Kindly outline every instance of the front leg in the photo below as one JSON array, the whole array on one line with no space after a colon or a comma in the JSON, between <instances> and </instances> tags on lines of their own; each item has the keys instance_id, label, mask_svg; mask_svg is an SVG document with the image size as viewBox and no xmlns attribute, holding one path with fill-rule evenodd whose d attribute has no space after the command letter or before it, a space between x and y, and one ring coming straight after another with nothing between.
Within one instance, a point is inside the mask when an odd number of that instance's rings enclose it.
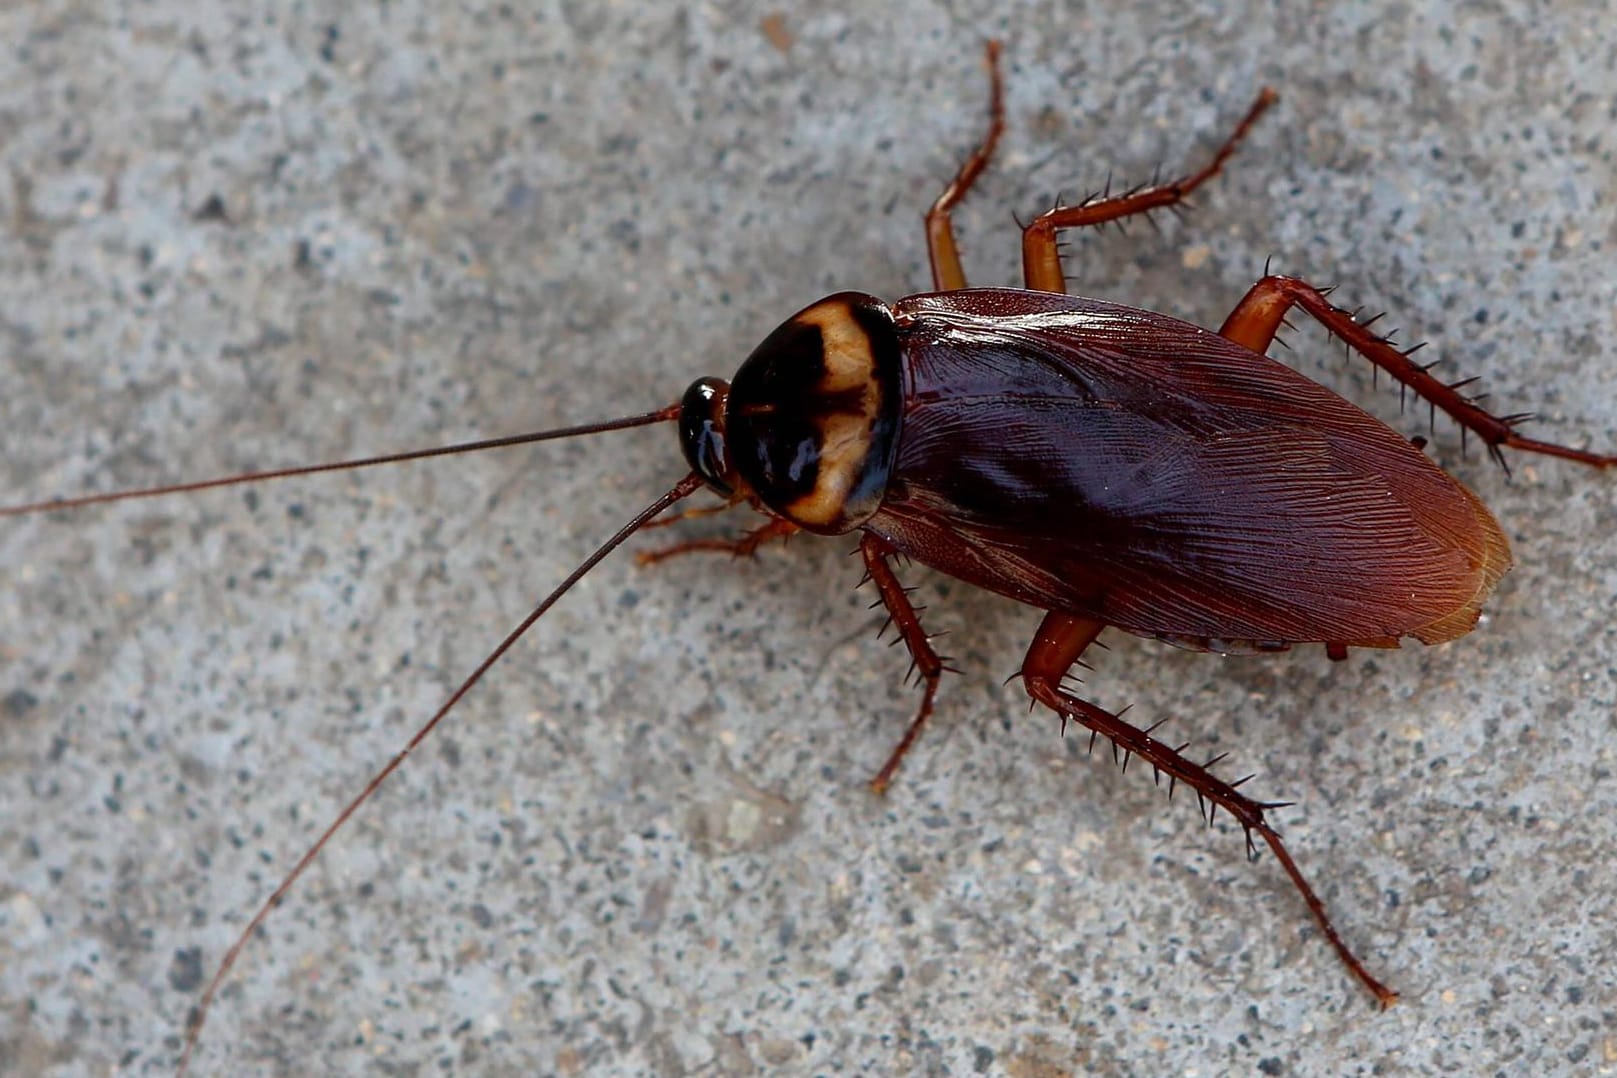
<instances>
[{"instance_id":1,"label":"front leg","mask_svg":"<svg viewBox=\"0 0 1617 1078\"><path fill-rule=\"evenodd\" d=\"M909 750L932 713L935 695L943 672L948 668L947 661L934 650L906 590L899 581L886 560L897 552L886 541L866 532L861 541L860 550L866 569L866 578L875 584L880 598L912 658L912 669L923 685L923 695L919 710L901 740L870 784L872 791L878 794L885 793L904 756Z\"/></svg>"},{"instance_id":2,"label":"front leg","mask_svg":"<svg viewBox=\"0 0 1617 1078\"><path fill-rule=\"evenodd\" d=\"M927 212L925 220L929 258L935 292L968 288L952 226L952 211L963 199L989 163L1004 127L1003 87L999 64L1000 42L991 39L986 45L986 57L990 80L990 122L984 138Z\"/></svg>"},{"instance_id":3,"label":"front leg","mask_svg":"<svg viewBox=\"0 0 1617 1078\"><path fill-rule=\"evenodd\" d=\"M1022 676L1028 695L1059 713L1064 725L1069 718L1090 730L1092 736L1106 737L1124 757L1139 756L1159 774L1167 774L1171 787L1180 782L1194 789L1208 808L1209 820L1216 807L1226 809L1245 830L1249 851L1253 850L1252 833L1260 835L1278 859L1344 964L1386 1008L1398 1000L1398 994L1374 978L1338 934L1322 903L1298 868L1276 831L1266 822L1265 811L1279 804L1255 801L1181 754L1184 745L1174 748L1111 713L1060 689L1061 682L1104 627L1101 623L1054 612L1046 615L1023 661Z\"/></svg>"},{"instance_id":4,"label":"front leg","mask_svg":"<svg viewBox=\"0 0 1617 1078\"><path fill-rule=\"evenodd\" d=\"M768 542L785 539L801 529L782 518L773 518L735 539L720 539L716 538L689 540L655 550L636 553L637 565L648 566L676 556L697 552L710 552L727 553L737 557L754 558L759 547ZM687 516L707 515L712 512L722 512L728 505L717 509L692 512Z\"/></svg>"}]
</instances>

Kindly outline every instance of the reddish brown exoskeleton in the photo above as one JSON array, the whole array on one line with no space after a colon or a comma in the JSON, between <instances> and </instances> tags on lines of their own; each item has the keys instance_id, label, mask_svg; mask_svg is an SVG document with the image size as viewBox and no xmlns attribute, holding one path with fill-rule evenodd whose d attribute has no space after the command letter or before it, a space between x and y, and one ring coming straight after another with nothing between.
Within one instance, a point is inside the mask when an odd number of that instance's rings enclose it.
<instances>
[{"instance_id":1,"label":"reddish brown exoskeleton","mask_svg":"<svg viewBox=\"0 0 1617 1078\"><path fill-rule=\"evenodd\" d=\"M1365 358L1481 438L1495 456L1508 447L1608 467L1616 458L1522 437L1518 417L1490 415L1298 279L1270 276L1255 284L1216 333L1157 313L1066 295L1056 233L1173 206L1217 173L1275 96L1265 89L1208 165L1182 179L1049 210L1023 229L1024 289L967 289L949 217L989 161L1003 125L996 45L989 46L993 118L986 138L926 215L934 292L887 304L865 293L839 293L803 309L761 343L730 381L700 378L677 404L627 419L459 446L1 509L6 516L675 421L691 472L594 552L510 633L345 809L289 873L223 958L199 1005L181 1064L188 1061L209 1005L243 945L334 833L530 626L605 555L670 507L706 485L731 505L751 505L768 519L741 541L681 543L644 560L705 548L751 553L760 543L798 531L859 535L865 569L914 661L924 690L916 717L871 784L884 791L930 715L946 661L935 651L890 563L900 555L1047 612L1020 670L1030 698L1089 730L1230 815L1274 852L1343 962L1384 1006L1397 998L1348 948L1265 814L1277 804L1255 800L1146 730L1067 691L1062 681L1105 626L1195 649L1229 654L1322 643L1338 659L1352 647L1394 648L1406 636L1431 644L1465 635L1511 560L1505 536L1485 505L1408 440L1344 400L1263 354L1290 308L1299 306Z\"/></svg>"}]
</instances>

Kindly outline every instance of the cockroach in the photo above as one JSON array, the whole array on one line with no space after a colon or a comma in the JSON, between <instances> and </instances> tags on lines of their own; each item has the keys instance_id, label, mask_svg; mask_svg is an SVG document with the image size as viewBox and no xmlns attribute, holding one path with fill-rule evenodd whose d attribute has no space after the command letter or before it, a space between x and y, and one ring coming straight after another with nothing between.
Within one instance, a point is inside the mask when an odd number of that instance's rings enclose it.
<instances>
[{"instance_id":1,"label":"cockroach","mask_svg":"<svg viewBox=\"0 0 1617 1078\"><path fill-rule=\"evenodd\" d=\"M1018 672L1030 699L1110 744L1119 761L1141 758L1170 788L1190 787L1209 818L1222 809L1242 827L1251 857L1261 841L1278 861L1342 963L1383 1007L1399 998L1349 947L1268 817L1282 802L1257 800L1170 741L1072 692L1067 678L1106 626L1198 651L1238 656L1319 643L1336 660L1353 648L1395 648L1406 638L1433 645L1466 635L1512 560L1505 534L1484 503L1403 435L1266 354L1290 310L1302 309L1348 347L1477 437L1502 465L1507 448L1608 468L1617 458L1521 435L1524 415L1493 415L1304 280L1264 273L1215 332L1159 313L1067 294L1057 233L1172 209L1218 173L1277 95L1265 88L1205 166L1182 177L1049 208L1022 229L1024 289L967 287L950 216L988 165L1005 126L998 44L990 42L988 132L924 217L934 291L887 303L863 292L837 292L802 309L763 340L730 379L698 378L677 403L626 418L458 445L0 508L10 517L674 422L689 472L582 561L487 656L297 860L219 962L192 1016L179 1068L186 1070L214 998L246 943L335 833L501 658L569 589L623 542L704 487L729 507L748 505L766 519L738 541L692 540L641 556L645 563L704 549L751 555L764 543L798 533L857 536L865 576L909 653L922 695L912 721L869 785L884 793L929 720L948 659L936 651L894 567L905 558L1046 612Z\"/></svg>"}]
</instances>

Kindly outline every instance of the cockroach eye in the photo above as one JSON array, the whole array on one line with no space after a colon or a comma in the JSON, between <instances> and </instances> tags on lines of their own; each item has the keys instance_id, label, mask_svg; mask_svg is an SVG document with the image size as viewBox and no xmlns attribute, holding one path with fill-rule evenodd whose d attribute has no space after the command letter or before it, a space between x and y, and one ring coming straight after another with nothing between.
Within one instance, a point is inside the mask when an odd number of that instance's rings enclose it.
<instances>
[{"instance_id":1,"label":"cockroach eye","mask_svg":"<svg viewBox=\"0 0 1617 1078\"><path fill-rule=\"evenodd\" d=\"M717 378L704 377L693 383L682 397L679 420L679 434L684 455L692 468L712 490L725 497L733 494L735 486L724 435L724 411L729 392L729 383Z\"/></svg>"}]
</instances>

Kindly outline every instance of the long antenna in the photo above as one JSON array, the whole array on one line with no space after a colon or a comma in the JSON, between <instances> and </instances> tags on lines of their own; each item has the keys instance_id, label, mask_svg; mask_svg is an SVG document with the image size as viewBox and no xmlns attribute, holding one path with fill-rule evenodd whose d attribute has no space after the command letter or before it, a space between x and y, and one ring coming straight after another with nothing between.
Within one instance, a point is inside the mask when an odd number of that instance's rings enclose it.
<instances>
[{"instance_id":1,"label":"long antenna","mask_svg":"<svg viewBox=\"0 0 1617 1078\"><path fill-rule=\"evenodd\" d=\"M676 420L681 406L674 404L656 411L619 419L569 427L351 460L244 473L228 476L154 487L46 500L11 506L0 506L0 517L17 516L54 510L69 509L134 499L149 498L267 480L360 468L519 445L625 429Z\"/></svg>"},{"instance_id":2,"label":"long antenna","mask_svg":"<svg viewBox=\"0 0 1617 1078\"><path fill-rule=\"evenodd\" d=\"M418 729L406 745L372 777L363 790L344 808L292 868L243 929L224 956L202 996L187 1032L179 1067L181 1078L186 1074L213 999L247 942L339 829L424 740L484 675L567 591L620 544L655 517L704 485L702 480L694 471L639 513L581 563L500 642L425 724Z\"/></svg>"}]
</instances>

